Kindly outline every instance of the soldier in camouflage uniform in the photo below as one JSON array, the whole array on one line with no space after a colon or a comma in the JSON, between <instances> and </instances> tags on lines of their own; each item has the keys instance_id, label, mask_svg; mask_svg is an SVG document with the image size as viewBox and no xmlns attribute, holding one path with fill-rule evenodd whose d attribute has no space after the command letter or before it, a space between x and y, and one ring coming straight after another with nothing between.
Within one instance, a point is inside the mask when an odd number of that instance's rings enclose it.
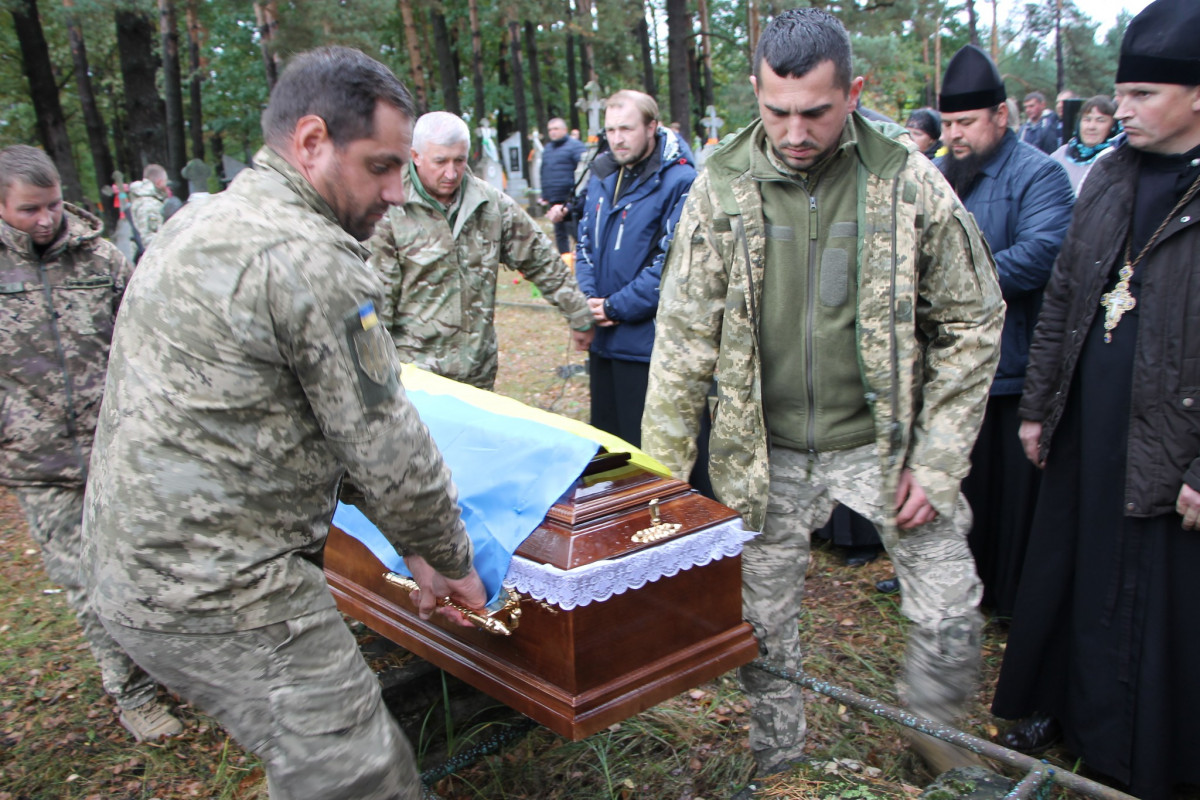
<instances>
[{"instance_id":1,"label":"soldier in camouflage uniform","mask_svg":"<svg viewBox=\"0 0 1200 800\"><path fill-rule=\"evenodd\" d=\"M391 208L369 243L371 265L383 282L387 293L379 316L393 336L401 361L415 363L443 376L489 390L495 385L498 359L494 320L496 282L501 264L523 273L566 318L576 350L587 351L592 339L592 319L586 300L552 242L512 198L471 174L466 164L470 135L464 120L445 111L422 115L414 128L411 166L405 174L406 203Z\"/></svg>"},{"instance_id":2,"label":"soldier in camouflage uniform","mask_svg":"<svg viewBox=\"0 0 1200 800\"><path fill-rule=\"evenodd\" d=\"M974 686L979 656L980 586L965 538L971 516L959 490L998 356L1003 307L992 260L978 230L936 168L909 144L903 128L868 121L854 111L863 79L851 79L849 38L839 22L825 12L803 7L778 16L759 41L754 82L762 119L724 141L693 186L664 273L643 430L643 446L679 477L687 476L695 456L696 423L711 380L718 381L711 445L710 475L718 498L741 512L750 528L761 531L743 553L744 609L767 660L787 668L800 668L798 618L812 530L821 526L839 501L876 523L904 587L902 609L911 622L902 699L918 714L950 722ZM751 746L762 776L803 757L805 726L800 687L749 667L741 675L752 704ZM950 745L915 737L912 744L938 771L971 760Z\"/></svg>"},{"instance_id":3,"label":"soldier in camouflage uniform","mask_svg":"<svg viewBox=\"0 0 1200 800\"><path fill-rule=\"evenodd\" d=\"M274 88L262 120L266 145L227 190L194 211L187 226L168 226L130 283L114 336L107 389L99 423L84 525L86 575L98 612L109 630L152 675L220 720L234 737L264 760L272 800L303 798L370 800L419 797L420 785L411 749L383 704L379 687L336 608L319 563L341 484L348 474L365 495L365 510L407 559L420 586L420 613L430 616L439 597L477 608L486 602L447 468L399 382L396 351L374 308L384 301L383 287L365 264L365 241L389 204L403 202L401 175L407 167L413 106L410 94L387 68L352 49L332 48L297 56Z\"/></svg>"},{"instance_id":4,"label":"soldier in camouflage uniform","mask_svg":"<svg viewBox=\"0 0 1200 800\"><path fill-rule=\"evenodd\" d=\"M148 164L143 171L143 180L132 183L129 188L130 206L130 221L138 234L143 251L149 248L151 243L164 222L163 206L166 200L167 174L164 168L157 164Z\"/></svg>"},{"instance_id":5,"label":"soldier in camouflage uniform","mask_svg":"<svg viewBox=\"0 0 1200 800\"><path fill-rule=\"evenodd\" d=\"M32 147L17 145L0 152L0 386L0 484L12 487L26 516L31 535L39 545L47 575L63 588L100 668L103 686L121 710L122 723L140 740L178 733L182 726L156 698L156 687L105 630L89 602L78 575L84 492L115 314L132 267L116 247L100 237L102 222L90 213L63 203L59 173L47 155Z\"/></svg>"}]
</instances>

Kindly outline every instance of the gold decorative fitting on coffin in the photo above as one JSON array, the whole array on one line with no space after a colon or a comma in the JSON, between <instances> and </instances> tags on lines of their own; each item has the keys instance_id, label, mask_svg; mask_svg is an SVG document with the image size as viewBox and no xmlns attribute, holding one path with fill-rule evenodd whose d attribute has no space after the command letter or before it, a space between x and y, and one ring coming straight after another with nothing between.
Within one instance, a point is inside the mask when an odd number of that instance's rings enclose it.
<instances>
[{"instance_id":1,"label":"gold decorative fitting on coffin","mask_svg":"<svg viewBox=\"0 0 1200 800\"><path fill-rule=\"evenodd\" d=\"M682 525L678 523L666 523L661 521L659 506L659 499L655 498L649 501L649 508L652 526L638 531L631 537L632 541L639 543L651 543L672 536L681 529Z\"/></svg>"},{"instance_id":2,"label":"gold decorative fitting on coffin","mask_svg":"<svg viewBox=\"0 0 1200 800\"><path fill-rule=\"evenodd\" d=\"M459 612L477 627L495 635L510 636L518 628L521 615L520 600L519 596L505 588L503 606L490 614L485 615L456 603L448 597L439 599L437 605L451 608ZM419 589L418 585L412 578L393 572L386 572L383 577L385 581L396 585L410 593ZM500 615L507 615L507 622L501 620Z\"/></svg>"}]
</instances>

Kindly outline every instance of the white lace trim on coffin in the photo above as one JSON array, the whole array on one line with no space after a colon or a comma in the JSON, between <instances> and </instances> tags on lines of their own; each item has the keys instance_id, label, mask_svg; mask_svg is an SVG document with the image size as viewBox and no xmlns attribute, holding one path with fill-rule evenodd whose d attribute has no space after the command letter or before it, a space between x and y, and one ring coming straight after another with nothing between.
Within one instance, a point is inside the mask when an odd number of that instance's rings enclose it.
<instances>
[{"instance_id":1,"label":"white lace trim on coffin","mask_svg":"<svg viewBox=\"0 0 1200 800\"><path fill-rule=\"evenodd\" d=\"M607 600L613 596L675 574L681 571L740 554L744 543L756 534L745 530L740 518L613 559L602 560L568 570L514 556L504 581L504 586L565 610Z\"/></svg>"}]
</instances>

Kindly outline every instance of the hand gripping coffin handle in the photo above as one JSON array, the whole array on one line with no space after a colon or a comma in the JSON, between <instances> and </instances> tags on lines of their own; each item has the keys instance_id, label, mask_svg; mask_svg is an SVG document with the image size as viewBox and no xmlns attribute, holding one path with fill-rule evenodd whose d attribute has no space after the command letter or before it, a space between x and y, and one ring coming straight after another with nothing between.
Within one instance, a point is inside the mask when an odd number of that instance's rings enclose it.
<instances>
[{"instance_id":1,"label":"hand gripping coffin handle","mask_svg":"<svg viewBox=\"0 0 1200 800\"><path fill-rule=\"evenodd\" d=\"M510 636L518 627L521 615L520 600L516 594L505 589L503 596L503 604L498 610L486 615L453 602L448 597L439 599L436 605L449 607L458 611L477 627L495 635ZM383 574L385 580L411 593L419 588L418 584L409 577L393 572L387 572ZM501 621L500 616L506 614L508 618L507 622Z\"/></svg>"}]
</instances>

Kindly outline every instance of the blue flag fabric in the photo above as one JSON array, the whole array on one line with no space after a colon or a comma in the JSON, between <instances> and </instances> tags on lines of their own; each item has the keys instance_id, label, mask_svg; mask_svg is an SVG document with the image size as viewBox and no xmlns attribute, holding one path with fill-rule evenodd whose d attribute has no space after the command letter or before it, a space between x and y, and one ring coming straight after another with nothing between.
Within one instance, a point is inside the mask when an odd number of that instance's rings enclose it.
<instances>
[{"instance_id":1,"label":"blue flag fabric","mask_svg":"<svg viewBox=\"0 0 1200 800\"><path fill-rule=\"evenodd\" d=\"M458 491L463 520L475 547L475 566L489 594L489 603L497 598L514 551L541 523L552 505L570 488L600 447L596 441L535 421L497 413L450 395L409 389L408 394L450 468ZM339 504L332 523L365 544L389 570L410 575L393 546L356 507Z\"/></svg>"}]
</instances>

